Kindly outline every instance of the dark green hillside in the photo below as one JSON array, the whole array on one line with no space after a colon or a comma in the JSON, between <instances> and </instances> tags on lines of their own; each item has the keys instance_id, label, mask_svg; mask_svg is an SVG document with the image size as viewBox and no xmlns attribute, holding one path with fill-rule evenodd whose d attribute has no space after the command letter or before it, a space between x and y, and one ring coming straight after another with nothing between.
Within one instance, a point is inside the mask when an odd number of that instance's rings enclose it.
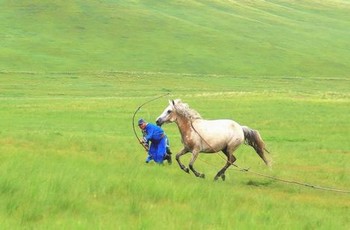
<instances>
[{"instance_id":1,"label":"dark green hillside","mask_svg":"<svg viewBox=\"0 0 350 230\"><path fill-rule=\"evenodd\" d=\"M5 0L1 3L0 20L0 71L60 72L81 71L134 71L215 74L270 76L313 76L342 77L347 76L350 68L350 5L348 1L226 1L160 1L156 0L142 1L114 1L110 0L92 1L13 1Z\"/></svg>"}]
</instances>

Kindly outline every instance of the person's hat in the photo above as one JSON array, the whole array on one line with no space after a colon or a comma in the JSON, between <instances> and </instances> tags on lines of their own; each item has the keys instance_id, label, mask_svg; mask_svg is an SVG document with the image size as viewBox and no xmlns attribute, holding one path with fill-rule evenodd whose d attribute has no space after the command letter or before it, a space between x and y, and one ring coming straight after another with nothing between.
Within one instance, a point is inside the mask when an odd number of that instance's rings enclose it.
<instances>
[{"instance_id":1,"label":"person's hat","mask_svg":"<svg viewBox=\"0 0 350 230\"><path fill-rule=\"evenodd\" d=\"M138 125L144 124L142 123L145 123L145 120L141 118L140 120L139 118Z\"/></svg>"}]
</instances>

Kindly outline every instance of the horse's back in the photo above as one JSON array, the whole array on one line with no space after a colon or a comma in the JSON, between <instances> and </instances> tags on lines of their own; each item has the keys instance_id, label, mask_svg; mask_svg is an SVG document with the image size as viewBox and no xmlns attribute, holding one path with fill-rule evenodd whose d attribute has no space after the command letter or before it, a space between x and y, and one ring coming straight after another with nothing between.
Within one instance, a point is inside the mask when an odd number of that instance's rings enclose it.
<instances>
[{"instance_id":1,"label":"horse's back","mask_svg":"<svg viewBox=\"0 0 350 230\"><path fill-rule=\"evenodd\" d=\"M243 141L244 139L244 135L241 125L236 122L232 120L228 119L208 120L201 119L196 121L194 124L196 129L201 133L206 136L210 139L215 139L225 141L229 141L233 139L235 139L239 141Z\"/></svg>"}]
</instances>

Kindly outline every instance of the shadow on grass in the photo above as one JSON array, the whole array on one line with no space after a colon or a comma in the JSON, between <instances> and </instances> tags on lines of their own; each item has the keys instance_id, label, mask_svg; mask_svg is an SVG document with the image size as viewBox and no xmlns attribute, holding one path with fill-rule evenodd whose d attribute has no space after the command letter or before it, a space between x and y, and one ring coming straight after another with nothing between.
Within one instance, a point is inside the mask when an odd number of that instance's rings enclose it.
<instances>
[{"instance_id":1,"label":"shadow on grass","mask_svg":"<svg viewBox=\"0 0 350 230\"><path fill-rule=\"evenodd\" d=\"M266 187L272 184L273 182L272 180L268 181L257 181L249 180L246 184L250 186L262 187L262 186Z\"/></svg>"}]
</instances>

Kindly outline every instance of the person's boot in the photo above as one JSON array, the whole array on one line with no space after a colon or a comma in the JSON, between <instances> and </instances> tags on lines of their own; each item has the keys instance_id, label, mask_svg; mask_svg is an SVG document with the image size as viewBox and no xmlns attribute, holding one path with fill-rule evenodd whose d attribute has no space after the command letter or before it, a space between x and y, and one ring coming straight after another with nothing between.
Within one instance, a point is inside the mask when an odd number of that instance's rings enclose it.
<instances>
[{"instance_id":1,"label":"person's boot","mask_svg":"<svg viewBox=\"0 0 350 230\"><path fill-rule=\"evenodd\" d=\"M166 154L164 157L164 160L168 160L167 161L169 165L173 163L172 162L171 155L170 154Z\"/></svg>"},{"instance_id":2,"label":"person's boot","mask_svg":"<svg viewBox=\"0 0 350 230\"><path fill-rule=\"evenodd\" d=\"M172 153L169 147L166 147L166 153L168 164L172 164L172 160L171 155Z\"/></svg>"}]
</instances>

